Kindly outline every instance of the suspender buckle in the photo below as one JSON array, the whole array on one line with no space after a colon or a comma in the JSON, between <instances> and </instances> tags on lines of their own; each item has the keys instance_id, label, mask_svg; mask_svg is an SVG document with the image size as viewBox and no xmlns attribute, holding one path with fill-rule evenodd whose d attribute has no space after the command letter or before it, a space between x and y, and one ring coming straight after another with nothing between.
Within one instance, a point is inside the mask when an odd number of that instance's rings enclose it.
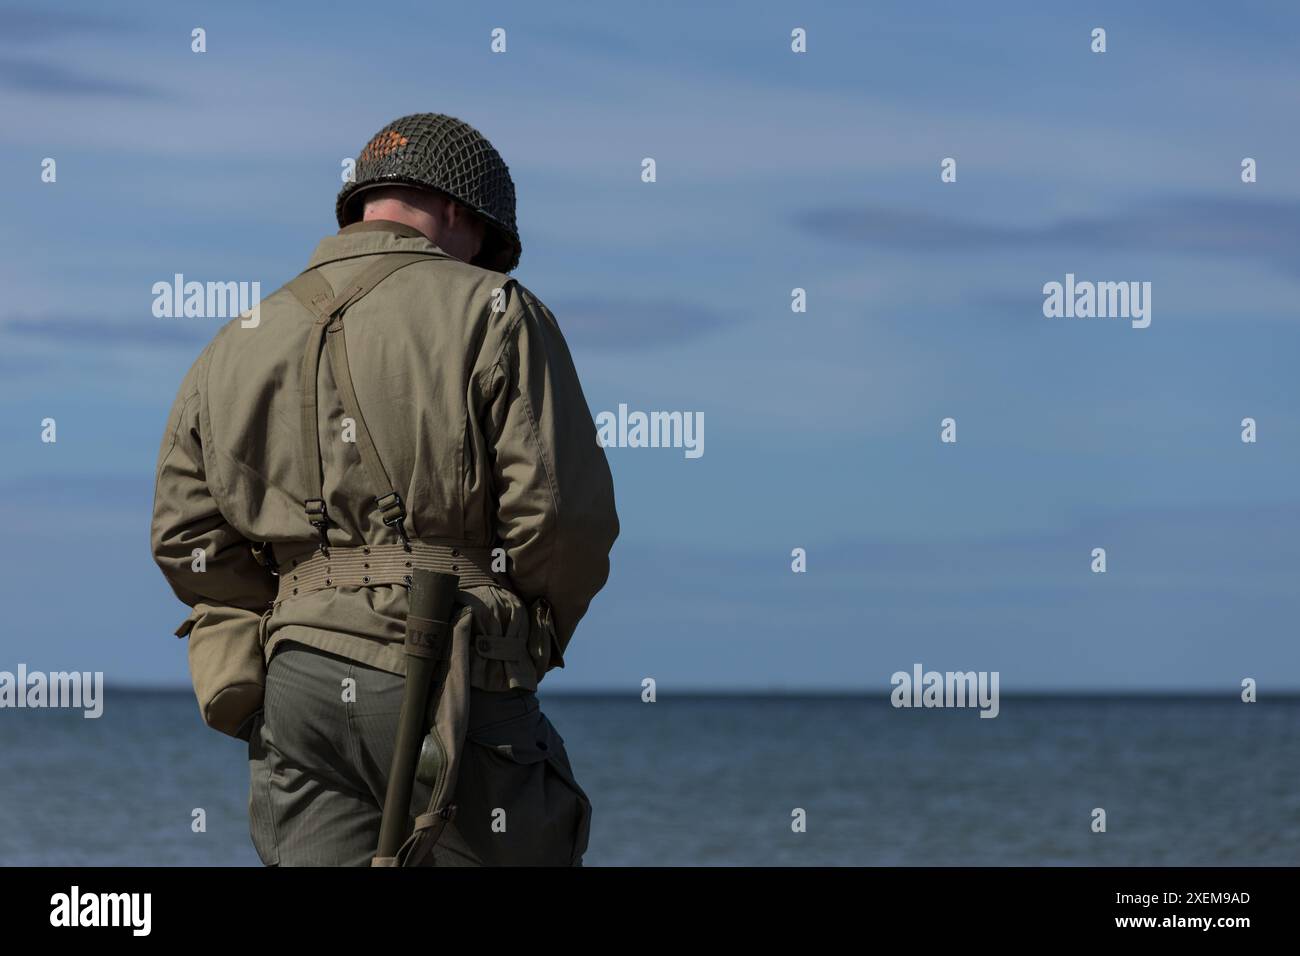
<instances>
[{"instance_id":1,"label":"suspender buckle","mask_svg":"<svg viewBox=\"0 0 1300 956\"><path fill-rule=\"evenodd\" d=\"M317 529L320 541L320 549L324 552L328 552L328 541L326 531L328 524L328 519L324 500L320 498L311 498L304 501L304 509L310 524Z\"/></svg>"},{"instance_id":2,"label":"suspender buckle","mask_svg":"<svg viewBox=\"0 0 1300 956\"><path fill-rule=\"evenodd\" d=\"M399 493L394 490L387 494L377 498L377 504L383 516L383 523L396 532L407 553L412 550L404 527L406 512L403 502Z\"/></svg>"},{"instance_id":3,"label":"suspender buckle","mask_svg":"<svg viewBox=\"0 0 1300 956\"><path fill-rule=\"evenodd\" d=\"M251 549L252 555L257 563L266 568L273 574L278 574L279 567L274 555L271 544L267 542L256 542L251 544Z\"/></svg>"}]
</instances>

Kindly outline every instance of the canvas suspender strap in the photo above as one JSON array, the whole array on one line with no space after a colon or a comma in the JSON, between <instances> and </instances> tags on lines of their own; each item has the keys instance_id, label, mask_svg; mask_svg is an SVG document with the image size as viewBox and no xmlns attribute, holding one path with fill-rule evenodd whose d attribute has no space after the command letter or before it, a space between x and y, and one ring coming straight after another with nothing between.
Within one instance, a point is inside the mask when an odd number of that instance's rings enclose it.
<instances>
[{"instance_id":1,"label":"canvas suspender strap","mask_svg":"<svg viewBox=\"0 0 1300 956\"><path fill-rule=\"evenodd\" d=\"M303 503L309 523L318 531L321 551L328 550L327 519L323 497L316 389L322 338L326 325L332 316L330 309L334 296L326 281L316 272L308 270L291 282L288 287L298 300L317 316L317 321L308 334L308 339L301 366L301 409L300 420L303 443L302 462L304 481L308 494Z\"/></svg>"},{"instance_id":2,"label":"canvas suspender strap","mask_svg":"<svg viewBox=\"0 0 1300 956\"><path fill-rule=\"evenodd\" d=\"M308 496L303 503L308 522L318 531L321 551L328 552L328 517L323 496L318 418L317 380L323 341L327 342L331 365L345 413L356 422L357 446L372 485L377 489L376 500L385 524L394 530L406 549L410 548L404 525L406 513L403 501L387 473L359 407L348 363L343 328L343 313L385 279L401 268L433 257L431 253L392 253L384 255L357 275L342 292L335 294L328 282L316 269L308 269L288 284L287 288L317 319L309 334L301 368L301 427L304 446L303 475Z\"/></svg>"},{"instance_id":3,"label":"canvas suspender strap","mask_svg":"<svg viewBox=\"0 0 1300 956\"><path fill-rule=\"evenodd\" d=\"M404 527L406 512L403 501L380 458L369 429L362 414L350 372L344 331L340 319L327 328L326 343L339 394L344 407L356 423L357 446L373 486L377 490L376 499L384 523L394 530L408 551L410 547Z\"/></svg>"}]
</instances>

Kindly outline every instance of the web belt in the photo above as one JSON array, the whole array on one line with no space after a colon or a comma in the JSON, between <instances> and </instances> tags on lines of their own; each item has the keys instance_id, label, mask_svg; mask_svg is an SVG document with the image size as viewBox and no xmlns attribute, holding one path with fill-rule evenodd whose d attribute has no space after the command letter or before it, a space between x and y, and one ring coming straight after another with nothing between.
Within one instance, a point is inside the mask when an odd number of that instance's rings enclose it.
<instances>
[{"instance_id":1,"label":"web belt","mask_svg":"<svg viewBox=\"0 0 1300 956\"><path fill-rule=\"evenodd\" d=\"M388 585L410 585L412 572L416 568L458 574L461 589L490 585L510 587L504 576L491 571L492 553L489 547L434 544L412 539L409 551L401 544L380 544L349 548L331 547L327 553L318 550L281 561L277 604L293 597L337 587L366 587Z\"/></svg>"}]
</instances>

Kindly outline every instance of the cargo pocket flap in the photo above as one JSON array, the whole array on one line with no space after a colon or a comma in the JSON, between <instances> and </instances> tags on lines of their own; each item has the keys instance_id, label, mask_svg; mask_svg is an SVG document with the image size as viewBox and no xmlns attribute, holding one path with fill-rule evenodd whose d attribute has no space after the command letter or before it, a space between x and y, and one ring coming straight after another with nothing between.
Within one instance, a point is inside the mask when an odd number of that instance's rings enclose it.
<instances>
[{"instance_id":1,"label":"cargo pocket flap","mask_svg":"<svg viewBox=\"0 0 1300 956\"><path fill-rule=\"evenodd\" d=\"M494 660L505 661L519 661L525 656L525 644L522 638L478 636L474 638L474 647L477 654L481 657Z\"/></svg>"},{"instance_id":2,"label":"cargo pocket flap","mask_svg":"<svg viewBox=\"0 0 1300 956\"><path fill-rule=\"evenodd\" d=\"M472 741L520 764L530 764L539 762L551 755L553 744L549 722L542 719L540 710L534 710L526 715L481 728L469 730L467 737Z\"/></svg>"}]
</instances>

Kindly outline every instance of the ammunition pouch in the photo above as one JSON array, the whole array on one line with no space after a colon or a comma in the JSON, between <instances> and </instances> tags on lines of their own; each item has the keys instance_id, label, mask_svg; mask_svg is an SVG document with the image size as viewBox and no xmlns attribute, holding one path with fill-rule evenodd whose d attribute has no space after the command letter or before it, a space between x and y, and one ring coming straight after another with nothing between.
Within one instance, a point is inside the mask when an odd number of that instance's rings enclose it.
<instances>
[{"instance_id":1,"label":"ammunition pouch","mask_svg":"<svg viewBox=\"0 0 1300 956\"><path fill-rule=\"evenodd\" d=\"M429 811L417 817L414 833L392 865L405 866L432 865L436 845L447 824L453 821L462 844L485 866L578 866L587 849L592 805L575 778L562 739L530 694L531 708L524 714L469 729L458 754L451 755L435 727L424 739L415 777L434 792ZM454 791L454 802L439 801L436 795Z\"/></svg>"},{"instance_id":2,"label":"ammunition pouch","mask_svg":"<svg viewBox=\"0 0 1300 956\"><path fill-rule=\"evenodd\" d=\"M188 637L189 667L193 686L203 720L210 727L232 737L248 741L253 718L262 708L266 674L263 650L267 615L235 607L199 603L175 632L178 637Z\"/></svg>"},{"instance_id":3,"label":"ammunition pouch","mask_svg":"<svg viewBox=\"0 0 1300 956\"><path fill-rule=\"evenodd\" d=\"M461 838L486 865L519 866L579 866L589 840L591 803L574 777L561 736L538 707L523 716L470 730L456 789L456 802L460 808L454 823Z\"/></svg>"}]
</instances>

